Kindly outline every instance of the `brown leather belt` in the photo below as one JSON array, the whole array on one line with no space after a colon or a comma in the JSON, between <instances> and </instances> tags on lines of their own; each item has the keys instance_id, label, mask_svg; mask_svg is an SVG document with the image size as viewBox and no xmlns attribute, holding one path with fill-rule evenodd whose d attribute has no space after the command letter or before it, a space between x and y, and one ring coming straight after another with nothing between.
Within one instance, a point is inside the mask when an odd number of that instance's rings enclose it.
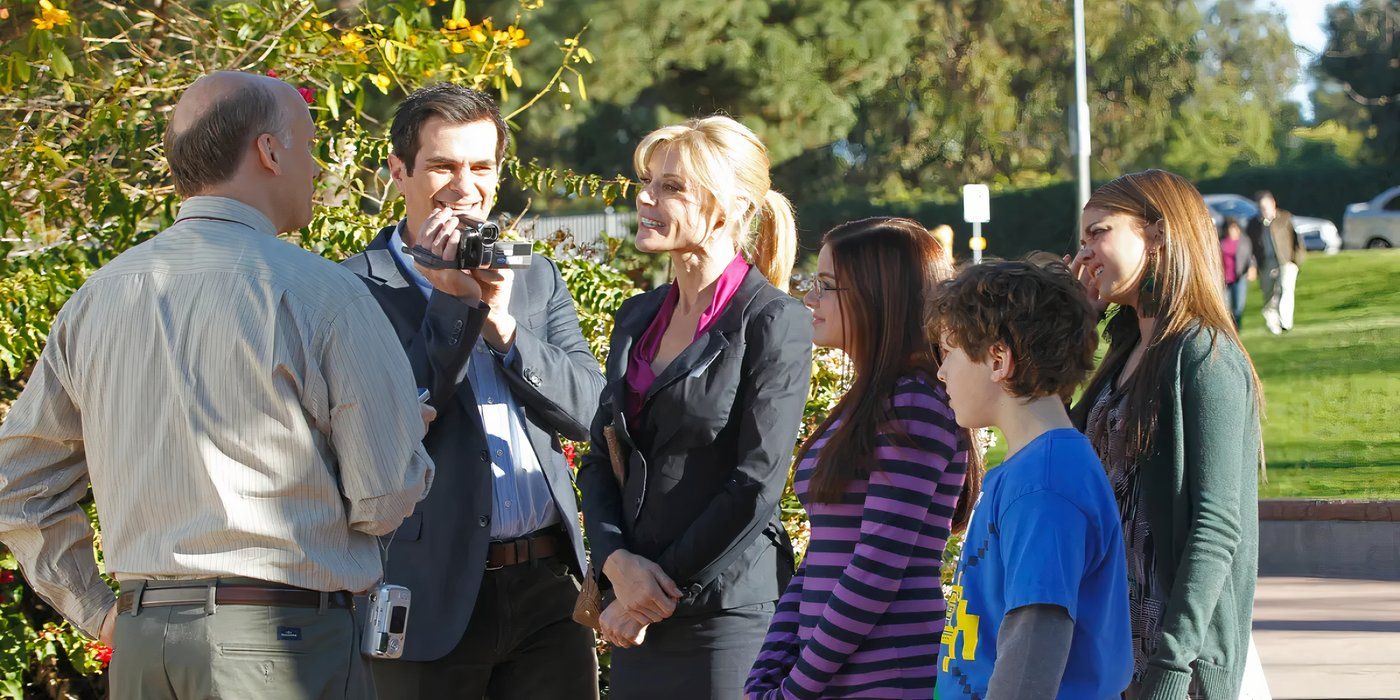
<instances>
[{"instance_id":1,"label":"brown leather belt","mask_svg":"<svg viewBox=\"0 0 1400 700\"><path fill-rule=\"evenodd\" d=\"M549 529L523 537L505 541L492 541L488 547L487 570L494 570L539 559L557 556L566 550L563 544L561 534L555 529Z\"/></svg>"},{"instance_id":2,"label":"brown leather belt","mask_svg":"<svg viewBox=\"0 0 1400 700\"><path fill-rule=\"evenodd\" d=\"M117 613L122 614L131 611L139 597L141 607L150 607L190 605L243 605L277 607L352 608L352 595L343 591L324 593L305 589L265 587L236 585L202 586L147 588L122 593L118 598ZM210 595L211 589L213 593L211 602Z\"/></svg>"}]
</instances>

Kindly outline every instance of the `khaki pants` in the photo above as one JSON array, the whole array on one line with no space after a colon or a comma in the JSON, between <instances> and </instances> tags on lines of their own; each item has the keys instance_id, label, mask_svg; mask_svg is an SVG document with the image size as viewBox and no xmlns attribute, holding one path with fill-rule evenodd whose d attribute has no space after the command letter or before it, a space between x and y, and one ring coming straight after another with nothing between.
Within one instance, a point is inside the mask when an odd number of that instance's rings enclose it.
<instances>
[{"instance_id":1,"label":"khaki pants","mask_svg":"<svg viewBox=\"0 0 1400 700\"><path fill-rule=\"evenodd\" d=\"M109 680L110 698L118 700L288 699L329 699L372 700L375 696L366 664L359 653L360 633L349 609L220 605L210 614L203 605L143 607L136 616L128 612L117 617ZM174 582L160 582L150 586L170 585Z\"/></svg>"},{"instance_id":2,"label":"khaki pants","mask_svg":"<svg viewBox=\"0 0 1400 700\"><path fill-rule=\"evenodd\" d=\"M1264 301L1262 311L1266 324L1270 331L1276 334L1282 330L1291 330L1294 324L1295 290L1299 267L1293 263L1285 263L1278 268L1264 272L1260 278Z\"/></svg>"}]
</instances>

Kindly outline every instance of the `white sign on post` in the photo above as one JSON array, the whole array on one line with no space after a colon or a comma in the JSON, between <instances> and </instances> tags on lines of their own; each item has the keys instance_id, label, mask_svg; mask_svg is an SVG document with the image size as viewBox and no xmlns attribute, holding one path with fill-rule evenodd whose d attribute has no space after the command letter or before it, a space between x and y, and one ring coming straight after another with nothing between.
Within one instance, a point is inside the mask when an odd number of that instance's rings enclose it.
<instances>
[{"instance_id":1,"label":"white sign on post","mask_svg":"<svg viewBox=\"0 0 1400 700\"><path fill-rule=\"evenodd\" d=\"M964 208L964 218L966 222L973 223L974 232L969 244L973 252L973 258L974 264L980 264L982 256L982 252L986 247L986 241L981 234L981 224L990 221L990 195L988 186L984 184L967 184L963 186Z\"/></svg>"},{"instance_id":2,"label":"white sign on post","mask_svg":"<svg viewBox=\"0 0 1400 700\"><path fill-rule=\"evenodd\" d=\"M964 208L964 218L967 223L985 223L990 221L990 195L988 186L984 184L968 184L963 186Z\"/></svg>"}]
</instances>

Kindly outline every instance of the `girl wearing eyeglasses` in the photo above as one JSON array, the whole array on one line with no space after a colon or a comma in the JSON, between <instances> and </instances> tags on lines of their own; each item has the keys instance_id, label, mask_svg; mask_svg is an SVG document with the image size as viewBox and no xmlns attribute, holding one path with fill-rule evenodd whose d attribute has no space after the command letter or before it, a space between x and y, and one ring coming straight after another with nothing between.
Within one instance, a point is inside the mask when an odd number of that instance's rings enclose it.
<instances>
[{"instance_id":1,"label":"girl wearing eyeglasses","mask_svg":"<svg viewBox=\"0 0 1400 700\"><path fill-rule=\"evenodd\" d=\"M946 614L940 579L942 553L951 530L965 526L980 483L975 461L969 472L969 435L956 424L944 386L936 379L937 361L927 316L933 285L953 273L938 243L925 228L908 219L874 218L844 224L827 233L818 258L818 272L803 300L813 313L813 338L817 345L843 350L854 367L854 383L800 451L794 486L811 519L811 539L803 563L783 594L745 688L749 698L881 697L929 699L937 676L938 643Z\"/></svg>"}]
</instances>

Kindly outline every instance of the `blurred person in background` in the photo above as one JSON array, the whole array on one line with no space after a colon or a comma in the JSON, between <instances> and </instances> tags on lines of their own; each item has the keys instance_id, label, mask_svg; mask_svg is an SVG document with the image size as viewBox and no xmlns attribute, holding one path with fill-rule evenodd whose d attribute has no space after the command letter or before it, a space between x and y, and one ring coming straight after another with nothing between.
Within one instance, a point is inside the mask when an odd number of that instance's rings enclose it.
<instances>
[{"instance_id":1,"label":"blurred person in background","mask_svg":"<svg viewBox=\"0 0 1400 700\"><path fill-rule=\"evenodd\" d=\"M1262 190L1254 196L1260 211L1248 221L1246 232L1252 247L1264 300L1262 312L1269 331L1275 335L1291 330L1294 322L1295 291L1299 268L1306 255L1304 243L1295 229L1291 213L1278 208L1274 197L1268 190Z\"/></svg>"},{"instance_id":2,"label":"blurred person in background","mask_svg":"<svg viewBox=\"0 0 1400 700\"><path fill-rule=\"evenodd\" d=\"M1220 240L1220 246L1225 297L1234 322L1236 330L1240 330L1247 294L1248 282L1254 279L1253 254L1250 239L1244 236L1239 220L1233 217L1226 217L1224 221L1224 234Z\"/></svg>"},{"instance_id":3,"label":"blurred person in background","mask_svg":"<svg viewBox=\"0 0 1400 700\"><path fill-rule=\"evenodd\" d=\"M944 224L940 224L931 231L932 236L939 246L939 254L943 261L950 266L954 264L954 256L953 252L954 238L954 232L951 226Z\"/></svg>"}]
</instances>

